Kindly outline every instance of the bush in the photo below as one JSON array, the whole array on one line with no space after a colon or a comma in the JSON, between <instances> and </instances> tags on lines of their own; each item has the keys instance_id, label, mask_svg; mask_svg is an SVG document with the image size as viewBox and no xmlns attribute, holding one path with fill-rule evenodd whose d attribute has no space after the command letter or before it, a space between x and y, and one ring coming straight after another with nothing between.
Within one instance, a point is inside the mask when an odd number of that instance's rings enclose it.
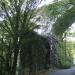
<instances>
[{"instance_id":1,"label":"bush","mask_svg":"<svg viewBox=\"0 0 75 75\"><path fill-rule=\"evenodd\" d=\"M59 68L64 69L70 68L73 64L71 62L67 61L63 62L62 62L60 66L59 64Z\"/></svg>"}]
</instances>

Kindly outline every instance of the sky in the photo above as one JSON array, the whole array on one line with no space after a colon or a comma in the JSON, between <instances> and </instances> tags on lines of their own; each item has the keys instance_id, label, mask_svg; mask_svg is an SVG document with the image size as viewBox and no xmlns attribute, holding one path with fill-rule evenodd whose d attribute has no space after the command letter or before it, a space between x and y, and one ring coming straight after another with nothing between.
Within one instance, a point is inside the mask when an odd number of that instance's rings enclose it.
<instances>
[{"instance_id":1,"label":"sky","mask_svg":"<svg viewBox=\"0 0 75 75\"><path fill-rule=\"evenodd\" d=\"M75 24L74 22L70 28L72 29L70 31L71 33L75 32ZM67 37L66 39L69 41L71 41L75 42L75 37Z\"/></svg>"},{"instance_id":2,"label":"sky","mask_svg":"<svg viewBox=\"0 0 75 75\"><path fill-rule=\"evenodd\" d=\"M54 1L52 0L46 0L42 1L40 5L39 6L39 7L50 4Z\"/></svg>"},{"instance_id":3,"label":"sky","mask_svg":"<svg viewBox=\"0 0 75 75\"><path fill-rule=\"evenodd\" d=\"M72 33L75 32L75 23L73 23L71 27L70 33L71 31Z\"/></svg>"}]
</instances>

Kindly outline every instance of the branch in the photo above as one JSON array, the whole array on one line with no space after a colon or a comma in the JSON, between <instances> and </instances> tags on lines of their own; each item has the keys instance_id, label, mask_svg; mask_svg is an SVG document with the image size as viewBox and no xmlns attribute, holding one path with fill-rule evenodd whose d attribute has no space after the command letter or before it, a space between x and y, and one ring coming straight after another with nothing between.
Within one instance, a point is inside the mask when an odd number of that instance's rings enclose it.
<instances>
[{"instance_id":1,"label":"branch","mask_svg":"<svg viewBox=\"0 0 75 75\"><path fill-rule=\"evenodd\" d=\"M6 9L5 4L6 3L2 3L2 7L3 5L2 9L4 9L4 13L5 12L8 19L13 30L14 27L14 24L13 24L9 15Z\"/></svg>"},{"instance_id":2,"label":"branch","mask_svg":"<svg viewBox=\"0 0 75 75\"><path fill-rule=\"evenodd\" d=\"M11 34L13 34L11 30L8 26L5 20L4 23L5 26Z\"/></svg>"}]
</instances>

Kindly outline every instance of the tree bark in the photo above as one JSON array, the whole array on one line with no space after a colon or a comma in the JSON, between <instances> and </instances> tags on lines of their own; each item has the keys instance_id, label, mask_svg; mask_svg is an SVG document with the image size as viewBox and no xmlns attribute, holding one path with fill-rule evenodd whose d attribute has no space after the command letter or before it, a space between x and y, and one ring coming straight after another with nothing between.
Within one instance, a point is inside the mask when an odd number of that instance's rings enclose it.
<instances>
[{"instance_id":1,"label":"tree bark","mask_svg":"<svg viewBox=\"0 0 75 75\"><path fill-rule=\"evenodd\" d=\"M16 72L17 62L19 50L19 44L18 39L17 37L14 41L14 54L12 66L11 73L11 75L16 75Z\"/></svg>"}]
</instances>

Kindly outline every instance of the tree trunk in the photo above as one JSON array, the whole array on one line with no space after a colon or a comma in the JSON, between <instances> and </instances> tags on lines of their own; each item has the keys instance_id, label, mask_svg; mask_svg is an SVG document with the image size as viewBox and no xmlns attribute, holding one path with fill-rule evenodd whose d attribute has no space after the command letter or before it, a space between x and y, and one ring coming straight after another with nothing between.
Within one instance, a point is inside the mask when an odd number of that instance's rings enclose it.
<instances>
[{"instance_id":1,"label":"tree trunk","mask_svg":"<svg viewBox=\"0 0 75 75\"><path fill-rule=\"evenodd\" d=\"M14 56L12 60L13 60L11 72L11 75L16 75L16 70L18 57L19 49L19 44L18 39L17 37L14 41Z\"/></svg>"},{"instance_id":2,"label":"tree trunk","mask_svg":"<svg viewBox=\"0 0 75 75\"><path fill-rule=\"evenodd\" d=\"M17 61L18 53L18 49L15 49L14 56L13 60L12 71L11 75L16 75L16 71Z\"/></svg>"},{"instance_id":3,"label":"tree trunk","mask_svg":"<svg viewBox=\"0 0 75 75\"><path fill-rule=\"evenodd\" d=\"M21 62L21 58L19 58L19 66L18 75L25 75L24 70L25 72L25 66L23 66Z\"/></svg>"},{"instance_id":4,"label":"tree trunk","mask_svg":"<svg viewBox=\"0 0 75 75\"><path fill-rule=\"evenodd\" d=\"M29 57L30 55L29 60L30 58L29 63L29 75L36 75L36 65L34 61L33 54L32 56L32 51L30 51L30 53Z\"/></svg>"}]
</instances>

